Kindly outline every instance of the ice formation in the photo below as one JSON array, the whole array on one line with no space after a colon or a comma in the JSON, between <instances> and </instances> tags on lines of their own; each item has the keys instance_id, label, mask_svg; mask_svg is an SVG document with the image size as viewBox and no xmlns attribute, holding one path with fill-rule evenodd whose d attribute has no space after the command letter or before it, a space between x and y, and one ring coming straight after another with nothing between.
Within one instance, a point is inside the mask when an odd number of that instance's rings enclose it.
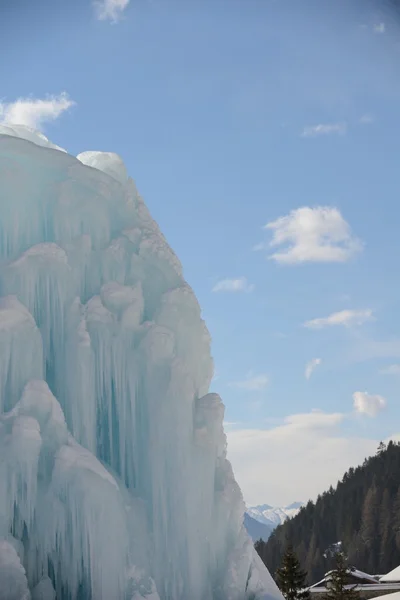
<instances>
[{"instance_id":1,"label":"ice formation","mask_svg":"<svg viewBox=\"0 0 400 600\"><path fill-rule=\"evenodd\" d=\"M86 152L74 158L32 130L2 126L0 136L0 600L280 600L280 593L256 554L243 527L243 500L226 455L226 440L222 425L224 408L218 395L207 393L213 370L210 354L210 339L192 289L183 281L181 265L151 217L119 157L111 153Z\"/></svg>"}]
</instances>

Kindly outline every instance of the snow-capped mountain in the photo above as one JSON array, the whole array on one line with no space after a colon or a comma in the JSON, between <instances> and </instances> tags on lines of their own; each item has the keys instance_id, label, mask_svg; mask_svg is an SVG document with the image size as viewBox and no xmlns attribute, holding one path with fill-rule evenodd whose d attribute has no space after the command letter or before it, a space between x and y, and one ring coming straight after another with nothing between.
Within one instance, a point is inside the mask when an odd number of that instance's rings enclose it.
<instances>
[{"instance_id":1,"label":"snow-capped mountain","mask_svg":"<svg viewBox=\"0 0 400 600\"><path fill-rule=\"evenodd\" d=\"M245 513L244 516L244 525L247 531L247 532L254 542L260 539L267 541L271 534L274 528L272 525L267 525L251 517L249 514Z\"/></svg>"},{"instance_id":2,"label":"snow-capped mountain","mask_svg":"<svg viewBox=\"0 0 400 600\"><path fill-rule=\"evenodd\" d=\"M273 507L267 504L247 508L246 513L253 519L272 528L273 529L284 522L288 518L293 518L304 504L303 502L295 502L285 507Z\"/></svg>"}]
</instances>

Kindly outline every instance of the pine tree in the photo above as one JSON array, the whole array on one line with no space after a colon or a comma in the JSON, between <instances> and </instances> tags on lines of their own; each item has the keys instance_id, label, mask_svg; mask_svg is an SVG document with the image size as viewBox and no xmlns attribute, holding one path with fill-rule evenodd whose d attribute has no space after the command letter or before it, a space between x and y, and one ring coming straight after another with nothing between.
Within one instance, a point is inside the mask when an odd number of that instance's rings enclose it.
<instances>
[{"instance_id":1,"label":"pine tree","mask_svg":"<svg viewBox=\"0 0 400 600\"><path fill-rule=\"evenodd\" d=\"M386 445L385 443L381 441L378 446L377 451L377 455L379 455L383 454L386 450Z\"/></svg>"},{"instance_id":2,"label":"pine tree","mask_svg":"<svg viewBox=\"0 0 400 600\"><path fill-rule=\"evenodd\" d=\"M369 571L374 571L373 567L379 554L378 525L380 510L380 504L379 491L374 480L365 497L362 512L362 517L360 530L360 534L366 549L366 556L368 556L368 561L364 564L364 568Z\"/></svg>"},{"instance_id":3,"label":"pine tree","mask_svg":"<svg viewBox=\"0 0 400 600\"><path fill-rule=\"evenodd\" d=\"M317 551L316 536L313 532L310 542L305 562L304 564L307 571L308 572L312 569L313 565L314 565L316 552Z\"/></svg>"},{"instance_id":4,"label":"pine tree","mask_svg":"<svg viewBox=\"0 0 400 600\"><path fill-rule=\"evenodd\" d=\"M390 570L390 561L385 560L388 553L388 549L393 543L392 511L392 503L389 491L386 487L383 493L379 513L379 522L380 544L380 564L384 566L384 571L386 572Z\"/></svg>"},{"instance_id":5,"label":"pine tree","mask_svg":"<svg viewBox=\"0 0 400 600\"><path fill-rule=\"evenodd\" d=\"M310 596L308 589L306 589L306 581L307 573L300 568L300 564L291 544L287 548L282 561L282 566L278 569L276 574L277 584L286 600L309 600Z\"/></svg>"},{"instance_id":6,"label":"pine tree","mask_svg":"<svg viewBox=\"0 0 400 600\"><path fill-rule=\"evenodd\" d=\"M338 552L335 556L335 568L331 573L328 591L325 597L326 600L359 600L359 593L354 590L354 588L346 588L348 571L346 558L343 552Z\"/></svg>"},{"instance_id":7,"label":"pine tree","mask_svg":"<svg viewBox=\"0 0 400 600\"><path fill-rule=\"evenodd\" d=\"M399 485L394 501L393 505L392 520L392 525L393 531L395 538L395 542L399 551L400 549L400 487Z\"/></svg>"},{"instance_id":8,"label":"pine tree","mask_svg":"<svg viewBox=\"0 0 400 600\"><path fill-rule=\"evenodd\" d=\"M265 558L265 550L266 544L262 538L261 538L254 543L254 547L256 551L260 557L263 562L264 562Z\"/></svg>"}]
</instances>

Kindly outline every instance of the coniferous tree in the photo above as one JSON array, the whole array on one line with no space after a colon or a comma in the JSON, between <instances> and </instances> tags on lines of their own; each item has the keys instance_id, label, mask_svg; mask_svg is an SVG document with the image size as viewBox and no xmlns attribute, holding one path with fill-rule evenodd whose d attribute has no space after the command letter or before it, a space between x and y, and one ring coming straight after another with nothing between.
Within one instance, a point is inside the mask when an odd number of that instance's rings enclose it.
<instances>
[{"instance_id":1,"label":"coniferous tree","mask_svg":"<svg viewBox=\"0 0 400 600\"><path fill-rule=\"evenodd\" d=\"M307 571L311 570L315 561L316 549L317 546L316 541L316 536L314 532L311 537L306 559L305 563L305 567Z\"/></svg>"},{"instance_id":2,"label":"coniferous tree","mask_svg":"<svg viewBox=\"0 0 400 600\"><path fill-rule=\"evenodd\" d=\"M284 555L281 567L277 570L276 575L277 584L286 600L309 600L310 594L306 586L306 581L307 573L301 569L299 561L291 546L289 544Z\"/></svg>"},{"instance_id":3,"label":"coniferous tree","mask_svg":"<svg viewBox=\"0 0 400 600\"><path fill-rule=\"evenodd\" d=\"M400 551L400 485L394 499L392 515L392 526L395 539L396 548Z\"/></svg>"},{"instance_id":4,"label":"coniferous tree","mask_svg":"<svg viewBox=\"0 0 400 600\"><path fill-rule=\"evenodd\" d=\"M369 571L374 571L373 567L379 555L378 536L379 526L380 502L379 491L374 480L372 485L369 489L367 493L363 504L360 534L362 540L366 551L364 560L365 560L364 568Z\"/></svg>"},{"instance_id":5,"label":"coniferous tree","mask_svg":"<svg viewBox=\"0 0 400 600\"><path fill-rule=\"evenodd\" d=\"M331 572L328 590L326 596L326 600L359 600L359 593L352 587L347 587L348 566L346 558L343 552L338 552L335 556L335 569Z\"/></svg>"},{"instance_id":6,"label":"coniferous tree","mask_svg":"<svg viewBox=\"0 0 400 600\"><path fill-rule=\"evenodd\" d=\"M265 548L266 544L262 538L261 538L254 543L254 547L256 551L260 557L263 562L264 562L264 556Z\"/></svg>"},{"instance_id":7,"label":"coniferous tree","mask_svg":"<svg viewBox=\"0 0 400 600\"><path fill-rule=\"evenodd\" d=\"M392 546L394 542L394 539L392 527L392 503L389 491L386 487L383 493L379 513L380 552L380 564L383 565L383 571L385 572L390 570L390 564L387 560L388 550L392 551Z\"/></svg>"},{"instance_id":8,"label":"coniferous tree","mask_svg":"<svg viewBox=\"0 0 400 600\"><path fill-rule=\"evenodd\" d=\"M386 451L386 445L385 443L381 441L378 446L377 451L377 455L380 455Z\"/></svg>"},{"instance_id":9,"label":"coniferous tree","mask_svg":"<svg viewBox=\"0 0 400 600\"><path fill-rule=\"evenodd\" d=\"M301 567L307 571L307 585L311 585L321 580L326 572L334 568L333 553L326 556L326 549L334 546L340 540L348 556L349 563L362 571L372 574L389 572L400 564L400 444L389 442L382 452L365 460L362 466L350 468L339 483L320 496L316 502L308 502L296 516L276 528L268 540L260 546L259 554L271 573L276 573L277 568L281 566L283 555L288 543L292 545Z\"/></svg>"}]
</instances>

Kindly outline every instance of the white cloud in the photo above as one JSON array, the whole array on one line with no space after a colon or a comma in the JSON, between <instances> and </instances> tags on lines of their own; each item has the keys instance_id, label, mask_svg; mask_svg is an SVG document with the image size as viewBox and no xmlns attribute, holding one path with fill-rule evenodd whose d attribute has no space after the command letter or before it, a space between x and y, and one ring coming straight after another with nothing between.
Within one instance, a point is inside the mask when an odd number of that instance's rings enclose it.
<instances>
[{"instance_id":1,"label":"white cloud","mask_svg":"<svg viewBox=\"0 0 400 600\"><path fill-rule=\"evenodd\" d=\"M305 372L305 376L307 380L309 380L316 367L321 364L321 359L319 358L314 358L306 364Z\"/></svg>"},{"instance_id":2,"label":"white cloud","mask_svg":"<svg viewBox=\"0 0 400 600\"><path fill-rule=\"evenodd\" d=\"M370 124L374 122L374 118L372 114L366 113L360 117L360 123L365 124Z\"/></svg>"},{"instance_id":3,"label":"white cloud","mask_svg":"<svg viewBox=\"0 0 400 600\"><path fill-rule=\"evenodd\" d=\"M400 375L400 364L394 364L390 365L381 369L380 372L381 374L388 375Z\"/></svg>"},{"instance_id":4,"label":"white cloud","mask_svg":"<svg viewBox=\"0 0 400 600\"><path fill-rule=\"evenodd\" d=\"M366 335L364 329L359 329L352 332L352 344L347 347L343 357L347 363L356 363L378 359L381 360L400 361L400 338L395 336L385 339L373 339Z\"/></svg>"},{"instance_id":5,"label":"white cloud","mask_svg":"<svg viewBox=\"0 0 400 600\"><path fill-rule=\"evenodd\" d=\"M35 129L41 129L44 123L55 120L63 113L76 104L70 99L67 93L64 92L57 96L49 96L45 99L23 98L19 98L14 102L8 103L0 102L0 122L7 124L14 124L23 125Z\"/></svg>"},{"instance_id":6,"label":"white cloud","mask_svg":"<svg viewBox=\"0 0 400 600\"><path fill-rule=\"evenodd\" d=\"M328 414L317 410L310 413L288 416L280 426L269 429L233 429L227 432L228 444L228 457L231 461L238 481L241 486L248 506L267 502L278 507L291 503L296 497L304 500L313 499L338 481L349 467L361 464L365 457L375 453L379 440L355 437L345 438L338 429L345 417L339 413Z\"/></svg>"},{"instance_id":7,"label":"white cloud","mask_svg":"<svg viewBox=\"0 0 400 600\"><path fill-rule=\"evenodd\" d=\"M230 383L231 387L234 387L248 391L262 391L268 386L269 380L268 376L264 374L255 375L249 374L247 378L243 380Z\"/></svg>"},{"instance_id":8,"label":"white cloud","mask_svg":"<svg viewBox=\"0 0 400 600\"><path fill-rule=\"evenodd\" d=\"M371 309L367 309L363 310L345 310L334 313L326 317L313 319L304 323L305 328L318 329L331 326L344 326L348 327L360 325L373 319L373 314Z\"/></svg>"},{"instance_id":9,"label":"white cloud","mask_svg":"<svg viewBox=\"0 0 400 600\"><path fill-rule=\"evenodd\" d=\"M253 246L252 250L256 252L258 252L263 250L267 247L266 246L264 242L262 242Z\"/></svg>"},{"instance_id":10,"label":"white cloud","mask_svg":"<svg viewBox=\"0 0 400 600\"><path fill-rule=\"evenodd\" d=\"M366 415L372 418L377 416L379 412L385 408L387 404L386 399L379 395L374 395L364 392L357 391L353 395L353 400L354 408L357 413Z\"/></svg>"},{"instance_id":11,"label":"white cloud","mask_svg":"<svg viewBox=\"0 0 400 600\"><path fill-rule=\"evenodd\" d=\"M223 423L224 429L227 429L238 426L239 424L238 422L234 422L224 421Z\"/></svg>"},{"instance_id":12,"label":"white cloud","mask_svg":"<svg viewBox=\"0 0 400 600\"><path fill-rule=\"evenodd\" d=\"M249 284L245 277L242 277L234 279L225 279L220 281L213 287L212 292L246 292L248 293L253 291L255 286L253 284Z\"/></svg>"},{"instance_id":13,"label":"white cloud","mask_svg":"<svg viewBox=\"0 0 400 600\"><path fill-rule=\"evenodd\" d=\"M286 339L290 336L288 334L280 331L277 331L272 334L275 338L282 339Z\"/></svg>"},{"instance_id":14,"label":"white cloud","mask_svg":"<svg viewBox=\"0 0 400 600\"><path fill-rule=\"evenodd\" d=\"M385 33L385 23L381 22L382 23L376 24L373 27L374 33L378 34L382 34Z\"/></svg>"},{"instance_id":15,"label":"white cloud","mask_svg":"<svg viewBox=\"0 0 400 600\"><path fill-rule=\"evenodd\" d=\"M124 11L127 7L130 0L94 0L93 5L95 10L96 16L99 20L109 20L115 23L120 20Z\"/></svg>"},{"instance_id":16,"label":"white cloud","mask_svg":"<svg viewBox=\"0 0 400 600\"><path fill-rule=\"evenodd\" d=\"M272 254L270 258L280 263L287 264L296 264L308 262L344 262L348 260L363 247L361 242L353 236L350 227L337 208L327 207L301 207L274 221L267 223L265 229L272 230L273 236L270 247L285 246L280 252Z\"/></svg>"},{"instance_id":17,"label":"white cloud","mask_svg":"<svg viewBox=\"0 0 400 600\"><path fill-rule=\"evenodd\" d=\"M387 438L382 441L386 444L387 444L391 441L393 441L395 443L400 443L400 433L396 433L398 434L393 434Z\"/></svg>"},{"instance_id":18,"label":"white cloud","mask_svg":"<svg viewBox=\"0 0 400 600\"><path fill-rule=\"evenodd\" d=\"M286 417L284 421L287 427L291 427L293 429L307 429L312 428L317 429L331 427L340 424L344 419L345 415L341 413L326 413L322 410L314 409L311 412L294 414Z\"/></svg>"},{"instance_id":19,"label":"white cloud","mask_svg":"<svg viewBox=\"0 0 400 600\"><path fill-rule=\"evenodd\" d=\"M302 133L302 137L315 137L321 135L339 134L342 135L346 134L347 130L347 124L342 122L343 123L323 124L319 124L312 126L308 126L304 128Z\"/></svg>"}]
</instances>

